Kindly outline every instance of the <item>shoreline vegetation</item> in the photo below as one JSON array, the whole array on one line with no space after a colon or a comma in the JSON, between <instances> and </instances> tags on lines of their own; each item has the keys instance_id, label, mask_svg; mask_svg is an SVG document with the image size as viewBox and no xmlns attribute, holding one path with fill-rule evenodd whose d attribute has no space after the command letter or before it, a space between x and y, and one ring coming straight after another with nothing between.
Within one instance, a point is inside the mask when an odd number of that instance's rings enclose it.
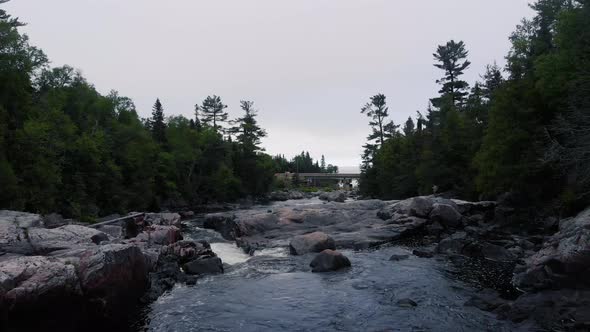
<instances>
[{"instance_id":1,"label":"shoreline vegetation","mask_svg":"<svg viewBox=\"0 0 590 332\"><path fill-rule=\"evenodd\" d=\"M144 119L139 117L133 101L115 91L103 96L80 73L70 66L51 68L47 56L39 49L29 44L28 37L18 31L24 24L0 8L0 189L0 208L44 214L56 213L85 222L93 222L101 217L129 211L152 211L189 209L208 204L230 202L249 197L262 197L272 190L275 172L337 172L337 167L327 163L324 157L314 161L306 151L289 160L283 155L272 157L261 148L260 141L267 134L257 121L257 109L252 101L243 101L239 104L242 115L235 119L228 119L227 106L219 96L209 96L195 106L193 118L165 114L165 107L159 99L154 102L151 117Z\"/></svg>"},{"instance_id":2,"label":"shoreline vegetation","mask_svg":"<svg viewBox=\"0 0 590 332\"><path fill-rule=\"evenodd\" d=\"M390 121L385 95L376 93L360 111L370 118L371 133L364 148L359 191L354 193L328 189L334 183L319 183L324 192L300 184L296 175L291 183L277 183L275 173L338 173L338 167L313 158L305 151L291 159L265 154L259 140L267 135L257 122L254 102L241 101L242 116L230 121L221 97L212 95L195 106L194 117L166 116L163 104L157 98L150 119L140 119L132 100L113 91L104 97L72 67L49 68L47 56L18 31L23 24L0 8L0 271L0 324L10 331L36 324L46 329L76 330L96 322L120 325L135 307L150 303L178 283L194 285L200 276L223 273L225 266L206 240L184 240L182 232L198 207L207 212L229 210L204 215L204 228L213 229L248 253L289 244L291 254L314 253L314 272L346 270L353 263L335 249L367 250L419 239L412 255L425 259L441 256L468 272L477 271L472 259L504 263L501 289L482 283L482 292L466 303L531 329L539 325L546 329L580 331L590 329L590 159L590 7L588 0L537 0L532 6L536 16L519 24L511 36L506 68L488 65L481 81L471 86L460 77L469 66L467 46L461 41L449 41L434 50L435 67L442 70L439 95L431 99L429 109L406 121L403 127ZM321 201L309 205L251 210L254 201L289 201L318 196ZM142 210L113 224L91 225L104 216L128 213ZM404 303L412 307L420 304L406 298ZM388 264L408 258L397 255ZM31 321L30 312L40 313Z\"/></svg>"}]
</instances>

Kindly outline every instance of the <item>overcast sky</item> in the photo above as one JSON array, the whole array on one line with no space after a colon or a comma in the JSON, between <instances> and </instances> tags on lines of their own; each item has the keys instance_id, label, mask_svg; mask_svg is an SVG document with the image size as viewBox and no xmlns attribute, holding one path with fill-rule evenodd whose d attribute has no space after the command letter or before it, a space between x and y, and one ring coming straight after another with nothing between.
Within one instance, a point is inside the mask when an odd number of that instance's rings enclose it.
<instances>
[{"instance_id":1,"label":"overcast sky","mask_svg":"<svg viewBox=\"0 0 590 332\"><path fill-rule=\"evenodd\" d=\"M451 39L466 41L472 66L465 75L470 84L478 79L486 64L496 61L502 65L509 47L508 36L523 17L532 15L526 0L209 0L13 0L4 6L13 15L28 23L24 31L28 33L33 44L42 48L57 67L67 63L77 69L104 94L113 89L134 100L141 116L147 117L156 98L160 98L168 115L182 114L192 118L195 104L212 94L221 95L232 117L239 115L239 100L253 100L260 113L259 120L270 136L263 143L269 153L291 156L307 149L316 159L323 153L329 162L342 166L358 166L365 138L370 131L367 118L358 112L372 94L383 93L387 96L391 118L398 124L425 107L438 90L435 81L441 74L432 64L435 47Z\"/></svg>"}]
</instances>

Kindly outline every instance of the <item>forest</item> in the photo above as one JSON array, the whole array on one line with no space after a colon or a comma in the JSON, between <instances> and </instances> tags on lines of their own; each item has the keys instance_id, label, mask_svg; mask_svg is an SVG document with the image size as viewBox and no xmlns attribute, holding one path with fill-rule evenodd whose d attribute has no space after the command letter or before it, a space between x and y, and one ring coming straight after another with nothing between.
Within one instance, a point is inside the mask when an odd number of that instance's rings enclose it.
<instances>
[{"instance_id":1,"label":"forest","mask_svg":"<svg viewBox=\"0 0 590 332\"><path fill-rule=\"evenodd\" d=\"M531 6L535 14L532 19L524 19L510 36L511 47L506 57L506 66L502 68L495 64L487 65L479 81L471 85L461 77L470 66L468 49L464 42L452 40L438 47L433 55L435 68L440 69L439 94L430 100L429 107L401 125L388 120L389 112L385 96L381 94L374 95L361 111L369 117L373 130L364 147L361 189L365 195L389 199L409 197L420 194L445 193L467 199L494 199L504 192L516 193L528 205L544 205L565 213L572 213L590 203L590 8L590 2L586 0L540 0Z\"/></svg>"},{"instance_id":2,"label":"forest","mask_svg":"<svg viewBox=\"0 0 590 332\"><path fill-rule=\"evenodd\" d=\"M259 197L271 190L275 173L293 169L311 167L315 171L338 171L332 166L326 166L324 157L320 165L306 153L288 160L283 156L274 158L263 152L259 141L267 135L257 122L257 110L252 101L241 101L242 117L228 119L227 106L219 96L210 96L195 106L195 118L168 115L159 99L155 101L151 118L141 119L132 100L114 91L102 96L80 73L70 66L50 68L48 58L41 50L30 44L27 36L18 32L23 23L0 9L0 208L43 213L55 212L85 221L92 221L97 217L114 213L181 208L212 202L229 202L246 196Z\"/></svg>"}]
</instances>

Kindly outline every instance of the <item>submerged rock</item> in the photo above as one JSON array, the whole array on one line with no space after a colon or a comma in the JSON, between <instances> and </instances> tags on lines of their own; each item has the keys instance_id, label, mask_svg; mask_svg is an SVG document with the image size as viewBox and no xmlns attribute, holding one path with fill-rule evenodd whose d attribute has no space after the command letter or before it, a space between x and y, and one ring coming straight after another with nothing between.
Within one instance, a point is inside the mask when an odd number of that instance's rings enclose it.
<instances>
[{"instance_id":1,"label":"submerged rock","mask_svg":"<svg viewBox=\"0 0 590 332\"><path fill-rule=\"evenodd\" d=\"M418 305L416 302L408 298L404 299L402 299L398 301L397 302L398 306L404 308L408 308L417 307Z\"/></svg>"},{"instance_id":2,"label":"submerged rock","mask_svg":"<svg viewBox=\"0 0 590 332\"><path fill-rule=\"evenodd\" d=\"M388 259L391 261L399 261L408 259L411 256L407 255L395 254Z\"/></svg>"},{"instance_id":3,"label":"submerged rock","mask_svg":"<svg viewBox=\"0 0 590 332\"><path fill-rule=\"evenodd\" d=\"M325 272L336 271L343 268L350 267L351 263L349 259L341 253L330 249L326 249L317 255L310 264L311 269L312 267L312 272Z\"/></svg>"},{"instance_id":4,"label":"submerged rock","mask_svg":"<svg viewBox=\"0 0 590 332\"><path fill-rule=\"evenodd\" d=\"M316 252L320 252L326 249L336 250L335 240L326 234L322 232L316 232L308 234L297 236L292 239L290 243L290 250L291 254L296 255L302 255L308 253Z\"/></svg>"},{"instance_id":5,"label":"submerged rock","mask_svg":"<svg viewBox=\"0 0 590 332\"><path fill-rule=\"evenodd\" d=\"M207 257L193 260L183 265L183 270L187 273L193 275L215 274L219 274L224 272L222 260L218 257Z\"/></svg>"}]
</instances>

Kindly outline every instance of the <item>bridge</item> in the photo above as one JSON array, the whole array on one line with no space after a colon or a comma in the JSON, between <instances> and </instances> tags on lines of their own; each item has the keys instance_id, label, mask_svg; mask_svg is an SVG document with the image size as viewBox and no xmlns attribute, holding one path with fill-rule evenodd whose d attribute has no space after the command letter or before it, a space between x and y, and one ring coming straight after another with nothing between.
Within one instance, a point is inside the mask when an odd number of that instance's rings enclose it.
<instances>
[{"instance_id":1,"label":"bridge","mask_svg":"<svg viewBox=\"0 0 590 332\"><path fill-rule=\"evenodd\" d=\"M299 173L299 178L302 179L339 179L337 180L344 179L360 179L361 175L362 174L356 173Z\"/></svg>"}]
</instances>

